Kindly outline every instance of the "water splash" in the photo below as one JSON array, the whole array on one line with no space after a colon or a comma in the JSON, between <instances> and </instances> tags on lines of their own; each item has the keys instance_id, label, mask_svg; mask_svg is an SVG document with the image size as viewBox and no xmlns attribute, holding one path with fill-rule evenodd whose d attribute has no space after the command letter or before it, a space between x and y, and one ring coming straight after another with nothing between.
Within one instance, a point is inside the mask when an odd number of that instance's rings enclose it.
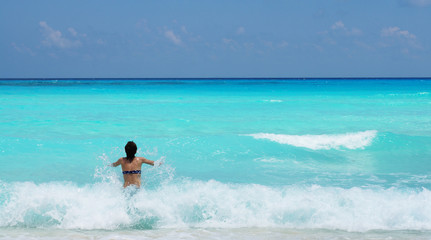
<instances>
[{"instance_id":1,"label":"water splash","mask_svg":"<svg viewBox=\"0 0 431 240\"><path fill-rule=\"evenodd\" d=\"M431 203L431 191L425 188L415 190L391 188L360 188L356 187L348 189L332 187L294 185L290 186L274 187L252 184L228 184L215 181L176 180L156 188L122 189L121 184L102 182L80 186L67 182L55 182L40 184L29 182L10 183L2 187L1 195L4 200L0 207L0 227L25 227L71 229L139 229L196 227L201 228L279 227L284 228L310 228L339 229L349 231L368 231L373 229L390 230L431 230Z\"/></svg>"}]
</instances>

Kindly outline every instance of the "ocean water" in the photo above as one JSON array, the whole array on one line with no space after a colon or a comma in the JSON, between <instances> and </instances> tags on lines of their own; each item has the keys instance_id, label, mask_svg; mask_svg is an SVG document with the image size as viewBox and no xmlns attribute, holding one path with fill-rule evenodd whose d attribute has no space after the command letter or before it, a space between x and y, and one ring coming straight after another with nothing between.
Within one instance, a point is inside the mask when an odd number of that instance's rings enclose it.
<instances>
[{"instance_id":1,"label":"ocean water","mask_svg":"<svg viewBox=\"0 0 431 240\"><path fill-rule=\"evenodd\" d=\"M4 80L0 80L0 239L431 239L431 79L390 79L230 80L226 79L200 80ZM107 166L124 155L124 146L130 139L138 144L138 155L163 163L160 167L143 166L143 187L138 190L130 188L123 189L121 169Z\"/></svg>"}]
</instances>

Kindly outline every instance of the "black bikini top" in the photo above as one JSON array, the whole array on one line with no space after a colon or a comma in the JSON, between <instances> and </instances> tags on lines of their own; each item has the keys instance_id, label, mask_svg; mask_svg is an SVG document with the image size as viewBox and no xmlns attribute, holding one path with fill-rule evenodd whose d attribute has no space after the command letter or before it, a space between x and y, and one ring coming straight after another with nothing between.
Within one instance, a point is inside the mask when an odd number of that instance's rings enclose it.
<instances>
[{"instance_id":1,"label":"black bikini top","mask_svg":"<svg viewBox=\"0 0 431 240\"><path fill-rule=\"evenodd\" d=\"M121 173L126 174L141 174L141 170L134 170L130 171L124 171Z\"/></svg>"}]
</instances>

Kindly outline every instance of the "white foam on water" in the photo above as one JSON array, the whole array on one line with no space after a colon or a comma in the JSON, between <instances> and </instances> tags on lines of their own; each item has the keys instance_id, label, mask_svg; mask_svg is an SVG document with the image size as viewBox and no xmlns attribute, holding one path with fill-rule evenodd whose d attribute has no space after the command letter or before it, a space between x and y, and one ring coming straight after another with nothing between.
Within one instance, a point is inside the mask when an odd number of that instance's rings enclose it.
<instances>
[{"instance_id":1,"label":"white foam on water","mask_svg":"<svg viewBox=\"0 0 431 240\"><path fill-rule=\"evenodd\" d=\"M338 149L342 148L353 149L363 148L370 145L377 134L377 130L369 130L365 131L340 134L333 134L311 135L290 135L280 134L264 133L250 134L245 136L250 136L256 139L265 139L276 142L281 144L285 144L297 147L302 147L314 150L319 150L323 149L327 150L332 149Z\"/></svg>"},{"instance_id":2,"label":"white foam on water","mask_svg":"<svg viewBox=\"0 0 431 240\"><path fill-rule=\"evenodd\" d=\"M286 160L276 159L278 158L273 158L269 157L271 158L257 158L252 161L254 161L258 162L271 163L281 163L285 161Z\"/></svg>"},{"instance_id":3,"label":"white foam on water","mask_svg":"<svg viewBox=\"0 0 431 240\"><path fill-rule=\"evenodd\" d=\"M408 93L397 93L387 94L390 96L416 96L429 95L430 93L431 92L427 92L423 91L425 92Z\"/></svg>"},{"instance_id":4,"label":"white foam on water","mask_svg":"<svg viewBox=\"0 0 431 240\"><path fill-rule=\"evenodd\" d=\"M277 99L271 99L269 100L263 100L266 102L279 103L284 101Z\"/></svg>"},{"instance_id":5,"label":"white foam on water","mask_svg":"<svg viewBox=\"0 0 431 240\"><path fill-rule=\"evenodd\" d=\"M122 189L121 184L105 182L81 186L70 183L56 182L37 184L30 182L2 183L0 194L0 227L64 229L110 230L133 229L172 229L195 228L218 228L222 229L259 227L264 228L322 229L352 231L385 230L431 230L431 191L427 189L371 188L362 188L356 187L348 189L335 187L305 186L296 185L279 187L274 187L252 184L230 184L213 181L178 180L153 189Z\"/></svg>"}]
</instances>

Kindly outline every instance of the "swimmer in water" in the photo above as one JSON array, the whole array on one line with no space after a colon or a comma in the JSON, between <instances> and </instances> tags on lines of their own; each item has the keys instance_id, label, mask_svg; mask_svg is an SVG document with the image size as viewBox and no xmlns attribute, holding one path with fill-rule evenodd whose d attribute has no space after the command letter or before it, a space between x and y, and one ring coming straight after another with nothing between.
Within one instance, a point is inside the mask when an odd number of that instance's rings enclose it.
<instances>
[{"instance_id":1,"label":"swimmer in water","mask_svg":"<svg viewBox=\"0 0 431 240\"><path fill-rule=\"evenodd\" d=\"M137 145L133 141L129 141L125 147L125 151L127 156L119 159L115 162L111 164L112 168L121 165L124 179L124 183L123 187L125 188L130 185L135 185L138 189L141 184L141 167L143 163L148 164L154 166L154 161L149 160L143 157L135 157L137 150Z\"/></svg>"}]
</instances>

